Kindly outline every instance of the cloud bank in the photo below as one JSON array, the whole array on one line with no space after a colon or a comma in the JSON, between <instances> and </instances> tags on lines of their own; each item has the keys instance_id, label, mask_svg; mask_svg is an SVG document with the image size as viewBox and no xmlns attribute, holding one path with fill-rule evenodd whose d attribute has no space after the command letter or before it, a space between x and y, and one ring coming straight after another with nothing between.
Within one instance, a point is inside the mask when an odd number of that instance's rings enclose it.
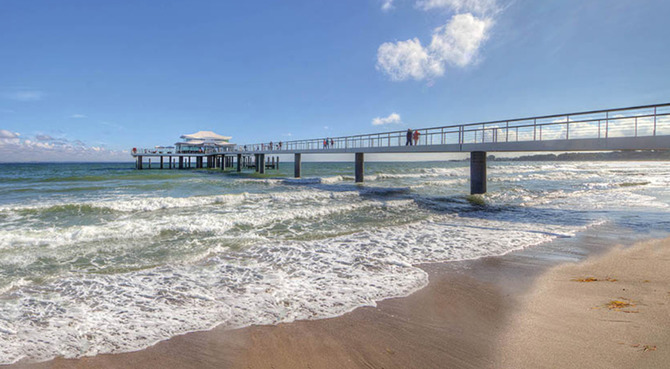
<instances>
[{"instance_id":1,"label":"cloud bank","mask_svg":"<svg viewBox=\"0 0 670 369\"><path fill-rule=\"evenodd\" d=\"M0 129L0 162L50 162L73 161L131 161L130 157L128 153L120 150L112 150L100 145L88 145L79 140L70 140L63 138L55 138L46 134L38 134L30 138L24 138L18 133L7 130Z\"/></svg>"}]
</instances>

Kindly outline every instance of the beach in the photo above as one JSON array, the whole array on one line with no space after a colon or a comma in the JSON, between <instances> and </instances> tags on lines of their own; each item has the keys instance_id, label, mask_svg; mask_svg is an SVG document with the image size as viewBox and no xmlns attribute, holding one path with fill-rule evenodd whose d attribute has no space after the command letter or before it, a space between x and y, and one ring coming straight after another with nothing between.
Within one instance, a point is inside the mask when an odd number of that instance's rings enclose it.
<instances>
[{"instance_id":1,"label":"beach","mask_svg":"<svg viewBox=\"0 0 670 369\"><path fill-rule=\"evenodd\" d=\"M15 365L10 368L359 368L546 368L567 367L610 368L664 368L670 357L670 239L646 241L628 247L608 245L612 240L603 239L598 242L590 241L589 258L578 262L561 262L556 247L543 247L469 261L420 265L431 276L429 285L407 297L383 300L375 307L362 307L340 317L273 325L253 326L235 330L217 329L178 336L141 351L89 357L74 360L60 359L29 365ZM612 301L630 302L630 306L608 308ZM576 252L563 250L564 256Z\"/></svg>"}]
</instances>

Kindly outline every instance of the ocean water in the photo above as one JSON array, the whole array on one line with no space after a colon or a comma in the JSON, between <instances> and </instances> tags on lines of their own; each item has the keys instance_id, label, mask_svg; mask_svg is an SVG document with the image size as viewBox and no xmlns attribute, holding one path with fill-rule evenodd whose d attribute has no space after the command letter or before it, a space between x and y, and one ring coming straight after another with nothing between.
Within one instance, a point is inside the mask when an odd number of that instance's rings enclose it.
<instances>
[{"instance_id":1,"label":"ocean water","mask_svg":"<svg viewBox=\"0 0 670 369\"><path fill-rule=\"evenodd\" d=\"M423 163L366 163L366 183L353 184L353 163L303 163L303 179L291 179L292 163L283 163L279 171L263 176L216 171L134 170L132 164L0 164L0 363L46 360L57 356L72 357L138 350L175 335L222 325L230 328L336 316L385 298L407 295L427 284L427 274L415 266L420 263L462 260L502 254L578 235L591 227L607 223L636 233L641 238L666 235L670 229L670 162L615 163L489 162L489 193L476 202L469 198L469 165L464 162L431 162Z\"/></svg>"}]
</instances>

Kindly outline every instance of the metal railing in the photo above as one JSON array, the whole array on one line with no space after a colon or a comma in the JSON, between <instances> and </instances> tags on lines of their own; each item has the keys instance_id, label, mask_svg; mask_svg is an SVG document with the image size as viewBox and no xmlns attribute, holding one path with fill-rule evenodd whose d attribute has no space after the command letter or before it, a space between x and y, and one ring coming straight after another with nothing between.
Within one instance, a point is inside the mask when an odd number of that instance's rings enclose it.
<instances>
[{"instance_id":1,"label":"metal railing","mask_svg":"<svg viewBox=\"0 0 670 369\"><path fill-rule=\"evenodd\" d=\"M146 148L134 148L130 150L133 155L210 155L228 153L236 151L236 147L225 147L221 148L204 148L201 150L188 150L168 149Z\"/></svg>"},{"instance_id":2,"label":"metal railing","mask_svg":"<svg viewBox=\"0 0 670 369\"><path fill-rule=\"evenodd\" d=\"M670 103L661 104L543 116L427 128L412 130L418 132L418 140L412 139L411 145L462 145L467 144L562 140L595 138L632 137L670 135ZM337 137L327 137L312 139L241 145L236 146L235 151L308 151L342 149L375 148L394 147L407 145L407 131L391 131L387 132Z\"/></svg>"}]
</instances>

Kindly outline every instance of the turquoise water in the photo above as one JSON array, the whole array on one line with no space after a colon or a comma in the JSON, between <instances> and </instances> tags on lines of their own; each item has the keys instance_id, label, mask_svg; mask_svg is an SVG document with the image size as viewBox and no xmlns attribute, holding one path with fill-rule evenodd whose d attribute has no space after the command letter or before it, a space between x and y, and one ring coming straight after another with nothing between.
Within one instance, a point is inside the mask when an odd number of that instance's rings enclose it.
<instances>
[{"instance_id":1,"label":"turquoise water","mask_svg":"<svg viewBox=\"0 0 670 369\"><path fill-rule=\"evenodd\" d=\"M466 162L432 162L424 163L366 163L366 183L353 184L353 163L303 163L303 179L291 179L292 163L282 163L279 171L260 176L249 173L223 173L219 170L135 170L132 164L0 164L0 364L21 360L44 360L57 356L71 357L136 350L181 333L222 325L232 327L335 316L385 298L405 295L427 284L427 276L416 263L468 259L500 254L573 236L597 224L610 223L644 237L662 237L670 228L670 163L489 163L489 192L478 202L469 198L469 168Z\"/></svg>"}]
</instances>

